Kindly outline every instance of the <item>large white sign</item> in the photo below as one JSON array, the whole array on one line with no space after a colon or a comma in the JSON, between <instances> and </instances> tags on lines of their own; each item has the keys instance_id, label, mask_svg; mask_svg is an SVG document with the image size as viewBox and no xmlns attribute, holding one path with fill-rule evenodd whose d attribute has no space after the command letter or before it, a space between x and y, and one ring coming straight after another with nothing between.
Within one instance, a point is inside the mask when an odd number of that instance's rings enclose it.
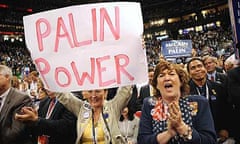
<instances>
[{"instance_id":1,"label":"large white sign","mask_svg":"<svg viewBox=\"0 0 240 144\"><path fill-rule=\"evenodd\" d=\"M108 88L132 84L143 83L147 81L147 64L145 52L142 47L141 38L143 31L143 24L140 4L132 2L114 2L112 3L102 3L74 6L43 12L23 17L26 43L35 64L46 87L55 91L72 91L103 88Z\"/></svg>"}]
</instances>

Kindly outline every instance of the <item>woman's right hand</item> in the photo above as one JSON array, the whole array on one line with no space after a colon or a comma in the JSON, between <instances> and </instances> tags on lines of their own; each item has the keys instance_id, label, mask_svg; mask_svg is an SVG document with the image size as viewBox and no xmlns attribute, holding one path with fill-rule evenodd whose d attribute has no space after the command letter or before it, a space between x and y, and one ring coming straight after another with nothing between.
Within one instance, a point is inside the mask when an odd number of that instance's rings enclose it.
<instances>
[{"instance_id":1,"label":"woman's right hand","mask_svg":"<svg viewBox=\"0 0 240 144\"><path fill-rule=\"evenodd\" d=\"M171 125L169 126L172 130L173 128L175 132L181 135L185 134L184 133L188 132L189 128L189 126L185 124L185 123L182 118L182 114L181 113L180 108L177 102L173 102L168 105L169 107L169 112L168 123Z\"/></svg>"},{"instance_id":2,"label":"woman's right hand","mask_svg":"<svg viewBox=\"0 0 240 144\"><path fill-rule=\"evenodd\" d=\"M175 129L180 126L184 123L182 118L182 114L180 108L178 104L179 103L175 101L173 102L168 105L169 113L168 120L171 124L171 126Z\"/></svg>"},{"instance_id":3,"label":"woman's right hand","mask_svg":"<svg viewBox=\"0 0 240 144\"><path fill-rule=\"evenodd\" d=\"M167 144L169 140L177 134L177 133L173 127L172 128L171 123L168 123L168 129L167 130L163 132L158 134L157 137L157 142L160 144Z\"/></svg>"},{"instance_id":4,"label":"woman's right hand","mask_svg":"<svg viewBox=\"0 0 240 144\"><path fill-rule=\"evenodd\" d=\"M177 135L176 129L172 126L171 121L168 120L167 124L168 122L168 126L167 129L168 127L167 131L171 137L175 137L173 136Z\"/></svg>"}]
</instances>

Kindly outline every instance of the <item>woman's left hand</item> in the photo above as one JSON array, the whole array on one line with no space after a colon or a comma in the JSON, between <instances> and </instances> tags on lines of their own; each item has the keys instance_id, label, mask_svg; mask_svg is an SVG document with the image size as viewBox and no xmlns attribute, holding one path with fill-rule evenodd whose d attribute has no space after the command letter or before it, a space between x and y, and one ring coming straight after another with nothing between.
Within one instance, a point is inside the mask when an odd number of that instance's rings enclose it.
<instances>
[{"instance_id":1,"label":"woman's left hand","mask_svg":"<svg viewBox=\"0 0 240 144\"><path fill-rule=\"evenodd\" d=\"M184 123L182 119L182 114L180 110L180 108L178 104L179 103L175 101L173 102L168 105L169 113L168 120L170 121L171 125L171 127L176 128L180 126L181 126L182 123Z\"/></svg>"},{"instance_id":2,"label":"woman's left hand","mask_svg":"<svg viewBox=\"0 0 240 144\"><path fill-rule=\"evenodd\" d=\"M169 117L168 122L169 120L170 126L171 128L175 129L176 132L181 135L187 132L189 128L189 126L185 124L182 118L182 114L179 106L177 102L173 102L168 105L169 107L168 106L169 110Z\"/></svg>"}]
</instances>

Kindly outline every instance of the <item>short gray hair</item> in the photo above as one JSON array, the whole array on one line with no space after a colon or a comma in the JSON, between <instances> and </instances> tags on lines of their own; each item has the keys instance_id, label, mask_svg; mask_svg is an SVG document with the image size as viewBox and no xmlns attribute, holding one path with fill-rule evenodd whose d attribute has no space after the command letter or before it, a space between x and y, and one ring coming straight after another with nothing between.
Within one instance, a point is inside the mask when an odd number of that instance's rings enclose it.
<instances>
[{"instance_id":1,"label":"short gray hair","mask_svg":"<svg viewBox=\"0 0 240 144\"><path fill-rule=\"evenodd\" d=\"M13 73L12 75L12 69L5 65L0 65L0 74L7 76L5 75L7 75L11 77L12 77Z\"/></svg>"}]
</instances>

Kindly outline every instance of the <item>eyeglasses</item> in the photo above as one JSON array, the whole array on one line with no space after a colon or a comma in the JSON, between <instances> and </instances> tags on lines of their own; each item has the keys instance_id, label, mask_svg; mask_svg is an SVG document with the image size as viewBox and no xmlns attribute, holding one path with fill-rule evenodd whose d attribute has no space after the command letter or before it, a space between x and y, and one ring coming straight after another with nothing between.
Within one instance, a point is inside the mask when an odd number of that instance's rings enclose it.
<instances>
[{"instance_id":1,"label":"eyeglasses","mask_svg":"<svg viewBox=\"0 0 240 144\"><path fill-rule=\"evenodd\" d=\"M122 113L127 113L129 111L122 111Z\"/></svg>"}]
</instances>

